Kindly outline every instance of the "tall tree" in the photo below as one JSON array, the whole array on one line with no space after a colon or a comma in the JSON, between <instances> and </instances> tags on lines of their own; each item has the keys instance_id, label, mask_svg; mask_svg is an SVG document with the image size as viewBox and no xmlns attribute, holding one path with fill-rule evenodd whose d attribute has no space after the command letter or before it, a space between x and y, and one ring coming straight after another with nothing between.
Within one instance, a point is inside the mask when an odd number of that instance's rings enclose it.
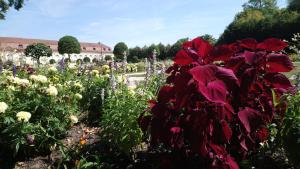
<instances>
[{"instance_id":1,"label":"tall tree","mask_svg":"<svg viewBox=\"0 0 300 169\"><path fill-rule=\"evenodd\" d=\"M170 49L168 50L167 55L168 58L172 58L175 57L176 53L180 50L182 49L182 44L187 41L188 41L189 38L181 38L183 39L179 39L176 43L172 45Z\"/></svg>"},{"instance_id":2,"label":"tall tree","mask_svg":"<svg viewBox=\"0 0 300 169\"><path fill-rule=\"evenodd\" d=\"M202 38L202 39L210 42L210 44L214 45L217 41L212 35L209 34L205 34L199 37Z\"/></svg>"},{"instance_id":3,"label":"tall tree","mask_svg":"<svg viewBox=\"0 0 300 169\"><path fill-rule=\"evenodd\" d=\"M113 53L115 56L116 61L122 61L124 58L124 52L128 52L128 48L126 44L124 42L120 42L116 44L114 48Z\"/></svg>"},{"instance_id":4,"label":"tall tree","mask_svg":"<svg viewBox=\"0 0 300 169\"><path fill-rule=\"evenodd\" d=\"M277 0L249 0L248 2L243 5L244 10L251 9L273 9L277 8Z\"/></svg>"},{"instance_id":5,"label":"tall tree","mask_svg":"<svg viewBox=\"0 0 300 169\"><path fill-rule=\"evenodd\" d=\"M24 54L28 57L31 57L35 59L35 61L36 59L39 66L40 64L40 58L43 57L50 57L52 54L52 49L44 44L40 43L36 43L38 44L32 44L26 47L25 52L24 50Z\"/></svg>"},{"instance_id":6,"label":"tall tree","mask_svg":"<svg viewBox=\"0 0 300 169\"><path fill-rule=\"evenodd\" d=\"M288 0L288 9L291 10L300 11L300 0Z\"/></svg>"},{"instance_id":7,"label":"tall tree","mask_svg":"<svg viewBox=\"0 0 300 169\"><path fill-rule=\"evenodd\" d=\"M70 54L79 54L81 51L81 47L79 42L75 37L71 36L65 36L61 38L58 43L58 52L61 54L68 54L70 60Z\"/></svg>"},{"instance_id":8,"label":"tall tree","mask_svg":"<svg viewBox=\"0 0 300 169\"><path fill-rule=\"evenodd\" d=\"M18 10L23 7L24 3L24 0L0 0L0 19L5 19L5 14L8 10L11 6L12 7L17 10Z\"/></svg>"}]
</instances>

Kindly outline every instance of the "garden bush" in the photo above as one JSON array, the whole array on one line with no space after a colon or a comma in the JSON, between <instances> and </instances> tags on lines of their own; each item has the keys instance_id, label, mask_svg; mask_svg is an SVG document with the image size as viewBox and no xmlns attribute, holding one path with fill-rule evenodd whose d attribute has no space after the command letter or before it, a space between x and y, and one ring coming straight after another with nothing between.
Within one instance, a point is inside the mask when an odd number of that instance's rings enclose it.
<instances>
[{"instance_id":1,"label":"garden bush","mask_svg":"<svg viewBox=\"0 0 300 169\"><path fill-rule=\"evenodd\" d=\"M173 65L166 72L170 74L167 80L168 85L163 86L159 91L157 99L150 101L150 113L145 112L140 115L139 122L141 129L150 135L150 144L153 149L165 149L161 155L161 168L222 168L239 169L238 162L248 158L254 152L260 148L260 143L267 141L269 134L268 125L277 119L282 119L287 105L278 103L284 93L294 93L294 88L290 82L281 72L288 72L293 69L293 65L288 56L280 53L288 44L275 38L268 39L260 43L253 39L244 39L232 44L213 47L206 41L198 38L183 44L183 49L176 54Z\"/></svg>"},{"instance_id":2,"label":"garden bush","mask_svg":"<svg viewBox=\"0 0 300 169\"><path fill-rule=\"evenodd\" d=\"M55 64L56 63L55 59L50 59L49 62L51 64Z\"/></svg>"},{"instance_id":3,"label":"garden bush","mask_svg":"<svg viewBox=\"0 0 300 169\"><path fill-rule=\"evenodd\" d=\"M88 57L84 57L83 62L86 63L90 63L90 58Z\"/></svg>"},{"instance_id":4,"label":"garden bush","mask_svg":"<svg viewBox=\"0 0 300 169\"><path fill-rule=\"evenodd\" d=\"M287 112L286 112L284 121L283 126L280 131L279 135L283 142L283 145L286 150L287 155L289 160L290 161L295 165L295 169L300 167L300 163L299 159L300 155L300 111L299 107L300 101L300 94L298 93L297 95L293 97L289 97L288 104Z\"/></svg>"},{"instance_id":5,"label":"garden bush","mask_svg":"<svg viewBox=\"0 0 300 169\"><path fill-rule=\"evenodd\" d=\"M147 86L141 85L134 89L125 85L124 82L120 82L118 87L115 92L110 95L105 101L105 105L104 106L100 124L103 130L100 135L106 140L109 140L109 143L125 154L130 155L133 153L133 149L142 142L143 135L141 130L138 125L137 118L139 117L139 113L147 108L146 104L148 100L154 99L156 92L163 83L163 78L160 74L155 76L151 76L147 82Z\"/></svg>"},{"instance_id":6,"label":"garden bush","mask_svg":"<svg viewBox=\"0 0 300 169\"><path fill-rule=\"evenodd\" d=\"M2 108L0 115L0 136L1 148L7 149L7 154L10 159L9 152L15 155L26 156L33 156L39 154L45 154L49 153L51 147L66 135L66 130L73 124L77 123L77 117L80 113L78 102L79 98L76 96L81 96L80 90L73 90L71 85L60 80L56 75L56 68L52 68L46 76L40 74L30 75L21 72L15 77L8 75L1 74L0 93L0 100Z\"/></svg>"},{"instance_id":7,"label":"garden bush","mask_svg":"<svg viewBox=\"0 0 300 169\"><path fill-rule=\"evenodd\" d=\"M102 110L102 105L104 104L104 100L103 99L107 96L109 81L109 77L107 76L100 76L98 75L100 74L95 71L94 75L93 73L94 78L89 78L84 81L83 82L83 87L85 88L85 92L82 95L83 97L80 103L83 110L84 111L88 113L88 121L91 123L95 123L99 122Z\"/></svg>"}]
</instances>

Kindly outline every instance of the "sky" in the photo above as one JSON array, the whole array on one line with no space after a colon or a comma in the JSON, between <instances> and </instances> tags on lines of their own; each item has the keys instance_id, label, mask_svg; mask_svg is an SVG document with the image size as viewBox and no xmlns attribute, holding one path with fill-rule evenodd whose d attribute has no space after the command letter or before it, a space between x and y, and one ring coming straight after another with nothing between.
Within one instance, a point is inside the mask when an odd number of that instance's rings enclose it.
<instances>
[{"instance_id":1,"label":"sky","mask_svg":"<svg viewBox=\"0 0 300 169\"><path fill-rule=\"evenodd\" d=\"M7 12L6 20L0 20L0 36L33 38L57 40L63 36L68 35L75 36L80 42L100 42L112 47L119 42L125 42L129 47L149 45L155 43L171 44L175 43L178 39L187 37L192 38L205 34L211 34L216 38L220 36L228 24L232 22L236 13L242 11L242 5L248 0L25 0L25 7L18 11L12 9ZM282 7L286 6L286 0L278 0L278 5Z\"/></svg>"}]
</instances>

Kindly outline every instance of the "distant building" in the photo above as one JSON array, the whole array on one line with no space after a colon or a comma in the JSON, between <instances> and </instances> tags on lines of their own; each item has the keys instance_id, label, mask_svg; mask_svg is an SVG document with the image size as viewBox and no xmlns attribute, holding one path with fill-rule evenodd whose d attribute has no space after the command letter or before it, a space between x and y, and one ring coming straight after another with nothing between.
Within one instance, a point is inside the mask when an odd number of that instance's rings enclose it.
<instances>
[{"instance_id":1,"label":"distant building","mask_svg":"<svg viewBox=\"0 0 300 169\"><path fill-rule=\"evenodd\" d=\"M36 43L42 43L48 46L53 50L53 54L51 57L47 58L41 58L41 62L47 63L50 59L54 59L58 61L63 58L63 56L59 54L57 49L58 47L58 41L53 40L31 39L24 38L8 37L0 37L0 56L4 62L6 60L11 60L18 63L19 62L24 62L28 63L32 62L31 58L25 58L24 54L24 50L25 50L27 46ZM81 47L81 53L79 54L72 54L71 56L71 60L74 61L85 58L85 57L89 57L91 61L95 58L99 60L104 60L105 56L109 56L113 57L113 53L111 48L101 43L90 43L82 42L80 43Z\"/></svg>"}]
</instances>

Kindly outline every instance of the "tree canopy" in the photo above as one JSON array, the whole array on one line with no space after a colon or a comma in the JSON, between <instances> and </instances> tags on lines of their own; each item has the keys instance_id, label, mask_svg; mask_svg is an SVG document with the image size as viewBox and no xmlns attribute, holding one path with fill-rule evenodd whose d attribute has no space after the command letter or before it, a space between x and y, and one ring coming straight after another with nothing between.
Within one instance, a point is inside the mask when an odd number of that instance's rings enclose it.
<instances>
[{"instance_id":1,"label":"tree canopy","mask_svg":"<svg viewBox=\"0 0 300 169\"><path fill-rule=\"evenodd\" d=\"M217 43L219 44L230 43L240 39L249 38L253 38L259 41L272 37L276 38L285 39L290 39L293 35L295 33L299 32L300 18L300 13L296 11L292 11L284 8L282 9L269 7L273 5L256 5L258 7L248 8L241 12L236 15L234 21L228 25L224 32L220 37ZM272 1L268 2L271 4L277 3ZM254 2L253 0L249 0L250 1L247 3Z\"/></svg>"},{"instance_id":2,"label":"tree canopy","mask_svg":"<svg viewBox=\"0 0 300 169\"><path fill-rule=\"evenodd\" d=\"M22 8L24 4L24 0L0 0L0 19L5 19L5 14L8 10L11 6L12 7L17 10L18 10Z\"/></svg>"},{"instance_id":3,"label":"tree canopy","mask_svg":"<svg viewBox=\"0 0 300 169\"><path fill-rule=\"evenodd\" d=\"M24 54L28 57L31 57L35 59L35 61L36 59L39 65L40 63L40 57L50 57L52 54L52 49L44 44L40 43L36 43L38 44L32 44L26 47L25 52L24 50Z\"/></svg>"},{"instance_id":4,"label":"tree canopy","mask_svg":"<svg viewBox=\"0 0 300 169\"><path fill-rule=\"evenodd\" d=\"M243 5L244 10L251 9L273 9L278 8L277 5L277 1L275 0L249 0L248 2Z\"/></svg>"},{"instance_id":5,"label":"tree canopy","mask_svg":"<svg viewBox=\"0 0 300 169\"><path fill-rule=\"evenodd\" d=\"M80 44L76 38L72 36L65 36L61 38L58 42L58 52L61 54L67 54L69 55L74 53L75 54L79 54L81 52L81 48Z\"/></svg>"},{"instance_id":6,"label":"tree canopy","mask_svg":"<svg viewBox=\"0 0 300 169\"><path fill-rule=\"evenodd\" d=\"M288 0L288 9L291 10L300 11L300 1L298 0Z\"/></svg>"},{"instance_id":7,"label":"tree canopy","mask_svg":"<svg viewBox=\"0 0 300 169\"><path fill-rule=\"evenodd\" d=\"M118 61L122 61L124 58L124 52L127 52L128 51L128 47L127 46L124 42L120 42L116 44L114 48L113 53L115 55L115 59Z\"/></svg>"}]
</instances>

